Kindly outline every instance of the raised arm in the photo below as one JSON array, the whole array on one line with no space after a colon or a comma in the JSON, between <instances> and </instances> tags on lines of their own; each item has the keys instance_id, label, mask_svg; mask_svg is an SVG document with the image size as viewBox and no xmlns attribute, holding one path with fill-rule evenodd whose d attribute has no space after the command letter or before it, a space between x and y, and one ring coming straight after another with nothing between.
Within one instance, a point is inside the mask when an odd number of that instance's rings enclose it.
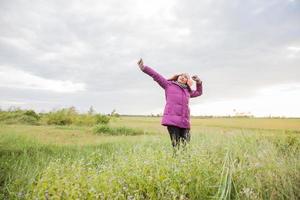
<instances>
[{"instance_id":1,"label":"raised arm","mask_svg":"<svg viewBox=\"0 0 300 200\"><path fill-rule=\"evenodd\" d=\"M139 66L142 71L152 77L154 81L156 81L161 87L165 89L168 83L168 81L161 75L153 69L148 66L145 66L143 63L142 58L138 63Z\"/></svg>"},{"instance_id":2,"label":"raised arm","mask_svg":"<svg viewBox=\"0 0 300 200\"><path fill-rule=\"evenodd\" d=\"M192 79L196 81L196 90L192 90L191 94L190 95L191 98L200 96L201 94L202 96L202 88L203 90L202 86L202 82L198 76L193 76Z\"/></svg>"}]
</instances>

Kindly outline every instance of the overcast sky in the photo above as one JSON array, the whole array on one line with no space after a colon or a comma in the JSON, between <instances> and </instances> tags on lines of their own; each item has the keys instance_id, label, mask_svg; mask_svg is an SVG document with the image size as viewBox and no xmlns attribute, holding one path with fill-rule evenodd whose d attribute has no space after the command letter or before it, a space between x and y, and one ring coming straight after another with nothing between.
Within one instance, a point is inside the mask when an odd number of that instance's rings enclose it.
<instances>
[{"instance_id":1,"label":"overcast sky","mask_svg":"<svg viewBox=\"0 0 300 200\"><path fill-rule=\"evenodd\" d=\"M64 0L50 1L0 0L0 107L4 109L13 106L44 111L66 107L74 106L80 111L86 111L92 105L97 112L110 113L113 109L122 114L153 114L161 113L165 104L164 92L150 77L140 71L136 63L141 56L144 60L145 64L153 68L167 78L177 73L186 72L192 75L197 74L203 82L203 95L190 101L192 115L202 115L206 114L225 115L240 112L250 113L259 116L275 115L280 116L300 116L300 0L246 0L242 1L208 0L197 1L161 0L142 1L138 0L99 0L73 1Z\"/></svg>"}]
</instances>

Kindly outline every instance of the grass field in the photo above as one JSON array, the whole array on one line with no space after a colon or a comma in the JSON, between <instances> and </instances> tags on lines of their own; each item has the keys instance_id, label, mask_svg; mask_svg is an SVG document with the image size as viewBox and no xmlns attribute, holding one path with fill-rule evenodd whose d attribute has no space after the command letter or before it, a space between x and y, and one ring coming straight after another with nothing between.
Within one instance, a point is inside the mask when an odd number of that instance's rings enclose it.
<instances>
[{"instance_id":1,"label":"grass field","mask_svg":"<svg viewBox=\"0 0 300 200\"><path fill-rule=\"evenodd\" d=\"M174 157L170 141L165 127L160 125L160 118L152 117L122 117L111 122L110 127L124 126L144 130L152 134L129 136L114 136L94 134L92 127L84 126L56 126L0 125L0 199L300 199L300 119L226 118L192 119L192 137L191 142L187 149L180 151Z\"/></svg>"}]
</instances>

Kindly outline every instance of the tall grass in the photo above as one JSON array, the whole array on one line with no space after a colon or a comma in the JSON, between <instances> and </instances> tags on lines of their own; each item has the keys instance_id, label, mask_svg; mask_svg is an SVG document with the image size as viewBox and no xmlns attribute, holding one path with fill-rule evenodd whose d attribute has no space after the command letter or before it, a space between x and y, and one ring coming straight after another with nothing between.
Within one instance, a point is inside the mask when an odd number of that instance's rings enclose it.
<instances>
[{"instance_id":1,"label":"tall grass","mask_svg":"<svg viewBox=\"0 0 300 200\"><path fill-rule=\"evenodd\" d=\"M118 127L111 127L107 125L103 125L99 124L93 128L93 132L96 134L113 135L115 136L120 135L125 135L132 136L137 135L150 134L154 134L153 132L142 130L144 129L130 128L124 126Z\"/></svg>"},{"instance_id":2,"label":"tall grass","mask_svg":"<svg viewBox=\"0 0 300 200\"><path fill-rule=\"evenodd\" d=\"M219 132L211 133L193 133L190 145L185 149L180 150L174 157L168 135L146 136L135 136L129 137L115 136L116 140L110 142L84 146L43 144L26 137L15 134L3 134L0 140L1 160L0 164L1 174L1 198L18 199L300 199L300 157L299 152L300 140L298 134L263 134L250 130L249 132L232 134Z\"/></svg>"}]
</instances>

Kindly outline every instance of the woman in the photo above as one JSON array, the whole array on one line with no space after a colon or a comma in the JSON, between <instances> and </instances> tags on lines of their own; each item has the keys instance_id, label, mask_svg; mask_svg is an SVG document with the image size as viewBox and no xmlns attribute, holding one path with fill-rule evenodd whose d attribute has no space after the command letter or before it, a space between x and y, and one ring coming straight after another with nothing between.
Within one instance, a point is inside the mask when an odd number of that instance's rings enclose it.
<instances>
[{"instance_id":1,"label":"woman","mask_svg":"<svg viewBox=\"0 0 300 200\"><path fill-rule=\"evenodd\" d=\"M143 64L143 60L141 58L138 63L139 66L142 71L152 77L165 91L166 103L161 124L167 127L172 142L172 146L179 149L181 141L184 147L190 139L190 132L189 134L190 126L190 119L189 98L197 97L202 95L202 82L197 75L192 76L192 78L196 83L196 90L192 90L191 87L193 82L190 78L188 74L184 73L176 75L169 79L168 80L151 68Z\"/></svg>"}]
</instances>

